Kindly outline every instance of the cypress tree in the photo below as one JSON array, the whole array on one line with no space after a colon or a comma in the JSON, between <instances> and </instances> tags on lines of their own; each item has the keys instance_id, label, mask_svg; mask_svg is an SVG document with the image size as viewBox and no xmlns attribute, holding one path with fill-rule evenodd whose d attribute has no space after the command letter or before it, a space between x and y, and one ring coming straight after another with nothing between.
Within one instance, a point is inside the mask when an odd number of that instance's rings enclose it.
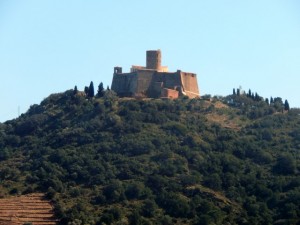
<instances>
[{"instance_id":1,"label":"cypress tree","mask_svg":"<svg viewBox=\"0 0 300 225\"><path fill-rule=\"evenodd\" d=\"M290 109L289 104L287 100L285 100L284 106L284 110L288 111Z\"/></svg>"},{"instance_id":2,"label":"cypress tree","mask_svg":"<svg viewBox=\"0 0 300 225\"><path fill-rule=\"evenodd\" d=\"M90 85L88 89L88 97L94 97L94 86L92 81L91 80Z\"/></svg>"},{"instance_id":3,"label":"cypress tree","mask_svg":"<svg viewBox=\"0 0 300 225\"><path fill-rule=\"evenodd\" d=\"M74 93L75 96L78 92L77 85L75 85L73 93Z\"/></svg>"},{"instance_id":4,"label":"cypress tree","mask_svg":"<svg viewBox=\"0 0 300 225\"><path fill-rule=\"evenodd\" d=\"M259 101L259 99L260 99L258 94L256 92L255 95L255 101Z\"/></svg>"},{"instance_id":5,"label":"cypress tree","mask_svg":"<svg viewBox=\"0 0 300 225\"><path fill-rule=\"evenodd\" d=\"M266 97L265 101L269 106L269 99L267 98Z\"/></svg>"},{"instance_id":6,"label":"cypress tree","mask_svg":"<svg viewBox=\"0 0 300 225\"><path fill-rule=\"evenodd\" d=\"M88 96L89 90L90 89L86 86L85 85L84 91L86 95L87 96Z\"/></svg>"},{"instance_id":7,"label":"cypress tree","mask_svg":"<svg viewBox=\"0 0 300 225\"><path fill-rule=\"evenodd\" d=\"M233 90L233 95L236 95L236 92L234 87Z\"/></svg>"},{"instance_id":8,"label":"cypress tree","mask_svg":"<svg viewBox=\"0 0 300 225\"><path fill-rule=\"evenodd\" d=\"M99 97L103 97L104 93L104 90L103 83L101 82L98 87L97 96Z\"/></svg>"}]
</instances>

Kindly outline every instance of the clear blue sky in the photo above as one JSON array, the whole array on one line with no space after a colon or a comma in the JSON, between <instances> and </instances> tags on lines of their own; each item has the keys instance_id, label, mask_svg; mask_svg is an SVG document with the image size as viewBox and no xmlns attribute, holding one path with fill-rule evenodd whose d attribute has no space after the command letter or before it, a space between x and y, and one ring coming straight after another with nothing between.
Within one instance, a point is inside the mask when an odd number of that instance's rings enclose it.
<instances>
[{"instance_id":1,"label":"clear blue sky","mask_svg":"<svg viewBox=\"0 0 300 225\"><path fill-rule=\"evenodd\" d=\"M122 1L112 0L26 0L0 0L0 76L1 80L0 95L0 122L14 118L18 115L18 106L21 112L27 112L30 105L39 103L50 94L64 91L77 85L80 91L92 81L96 86L102 81L105 86L111 85L113 66L122 66L124 71L129 71L131 64L145 65L145 50L162 49L163 65L169 66L170 71L180 70L198 73L198 84L202 94L223 95L231 94L233 88L240 85L246 90L250 89L265 97L281 97L288 100L292 107L300 107L300 0L294 0L173 0L147 0L143 1L133 0Z\"/></svg>"}]
</instances>

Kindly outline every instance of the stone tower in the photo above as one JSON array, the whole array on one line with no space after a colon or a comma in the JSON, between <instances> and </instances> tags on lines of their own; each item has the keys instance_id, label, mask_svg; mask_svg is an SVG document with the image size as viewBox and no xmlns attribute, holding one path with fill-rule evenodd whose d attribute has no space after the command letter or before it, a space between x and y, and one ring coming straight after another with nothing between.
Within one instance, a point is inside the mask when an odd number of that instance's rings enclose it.
<instances>
[{"instance_id":1,"label":"stone tower","mask_svg":"<svg viewBox=\"0 0 300 225\"><path fill-rule=\"evenodd\" d=\"M146 52L146 68L149 69L160 70L161 68L161 51L159 50L150 50Z\"/></svg>"},{"instance_id":2,"label":"stone tower","mask_svg":"<svg viewBox=\"0 0 300 225\"><path fill-rule=\"evenodd\" d=\"M121 97L135 97L158 98L170 98L174 99L184 95L192 98L196 98L200 97L197 81L197 75L194 73L185 72L178 70L175 72L168 72L168 66L161 66L161 62L162 58L160 50L148 50L146 53L146 67L137 65L132 66L129 73L123 73L121 67L114 67L114 73L111 88L114 91Z\"/></svg>"}]
</instances>

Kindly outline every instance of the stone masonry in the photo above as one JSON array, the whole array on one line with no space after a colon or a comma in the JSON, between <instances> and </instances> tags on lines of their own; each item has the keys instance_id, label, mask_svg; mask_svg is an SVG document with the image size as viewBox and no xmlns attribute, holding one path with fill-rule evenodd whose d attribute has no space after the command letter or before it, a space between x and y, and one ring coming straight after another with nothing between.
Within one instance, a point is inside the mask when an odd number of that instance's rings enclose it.
<instances>
[{"instance_id":1,"label":"stone masonry","mask_svg":"<svg viewBox=\"0 0 300 225\"><path fill-rule=\"evenodd\" d=\"M180 69L175 72L168 72L168 67L164 66L161 66L161 50L152 50L146 52L146 67L133 65L129 73L122 73L122 67L115 67L114 70L113 79L111 89L117 93L121 97L137 97L160 98L177 98L184 95L193 98L200 97L199 89L198 88L197 77L195 73L182 72Z\"/></svg>"}]
</instances>

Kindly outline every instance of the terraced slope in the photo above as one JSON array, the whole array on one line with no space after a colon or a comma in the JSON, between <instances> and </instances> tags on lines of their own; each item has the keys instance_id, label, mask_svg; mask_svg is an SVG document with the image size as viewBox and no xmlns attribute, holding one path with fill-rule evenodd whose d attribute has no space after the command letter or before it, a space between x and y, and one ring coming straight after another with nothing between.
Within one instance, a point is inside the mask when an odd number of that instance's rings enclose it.
<instances>
[{"instance_id":1,"label":"terraced slope","mask_svg":"<svg viewBox=\"0 0 300 225\"><path fill-rule=\"evenodd\" d=\"M53 211L53 207L49 201L43 199L44 194L37 193L33 193L35 194L21 195L23 196L5 198L0 200L0 225L4 224L9 225L22 225L25 223L31 223L34 225L56 225L57 221L54 216Z\"/></svg>"}]
</instances>

